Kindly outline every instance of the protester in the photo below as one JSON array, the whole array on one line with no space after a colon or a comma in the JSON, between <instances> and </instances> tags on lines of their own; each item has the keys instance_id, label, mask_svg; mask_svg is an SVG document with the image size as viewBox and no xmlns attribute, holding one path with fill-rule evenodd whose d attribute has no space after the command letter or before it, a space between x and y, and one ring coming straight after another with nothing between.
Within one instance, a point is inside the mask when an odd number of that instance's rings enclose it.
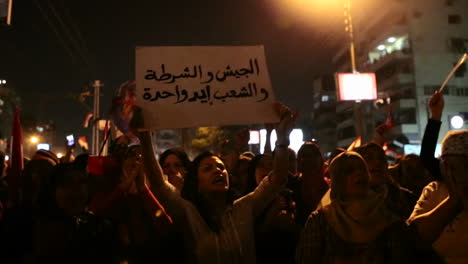
<instances>
[{"instance_id":1,"label":"protester","mask_svg":"<svg viewBox=\"0 0 468 264\"><path fill-rule=\"evenodd\" d=\"M419 197L424 187L435 179L428 171L424 166L419 156L414 154L410 154L408 155L404 155L398 162L398 163L389 167L389 172L392 178L398 185L403 186L411 190L415 197Z\"/></svg>"},{"instance_id":2,"label":"protester","mask_svg":"<svg viewBox=\"0 0 468 264\"><path fill-rule=\"evenodd\" d=\"M181 191L182 189L184 180L187 173L190 165L190 161L187 155L183 149L179 148L173 148L167 150L160 155L159 161L164 173L167 177L169 182L178 190Z\"/></svg>"},{"instance_id":3,"label":"protester","mask_svg":"<svg viewBox=\"0 0 468 264\"><path fill-rule=\"evenodd\" d=\"M370 185L373 190L384 195L385 200L390 210L394 211L394 213L405 219L409 217L417 200L417 196L413 194L410 190L400 186L391 179L388 169L387 157L382 147L374 143L369 143L356 149L356 152L360 154L364 159L369 169L371 176Z\"/></svg>"},{"instance_id":4,"label":"protester","mask_svg":"<svg viewBox=\"0 0 468 264\"><path fill-rule=\"evenodd\" d=\"M298 177L296 183L291 188L294 192L297 209L297 215L296 219L299 224L304 225L307 218L311 212L315 211L321 199L325 194L329 188L324 178L324 161L319 147L314 142L307 142L302 145L298 152Z\"/></svg>"},{"instance_id":5,"label":"protester","mask_svg":"<svg viewBox=\"0 0 468 264\"><path fill-rule=\"evenodd\" d=\"M222 147L221 154L220 152L222 161L226 164L226 168L230 176L230 182L233 194L235 198L239 198L247 194L249 186L248 171L249 165L251 161L251 158L240 154L238 148L238 144L233 145L228 142Z\"/></svg>"},{"instance_id":6,"label":"protester","mask_svg":"<svg viewBox=\"0 0 468 264\"><path fill-rule=\"evenodd\" d=\"M421 251L419 247L424 248L424 243L420 241L419 236L412 227L408 227L400 217L387 208L383 194L374 192L371 188L370 182L372 177L363 158L356 152L344 152L333 159L330 165L331 187L331 203L319 209L311 214L302 233L296 256L297 263L413 263L417 260L424 260L416 258Z\"/></svg>"},{"instance_id":7,"label":"protester","mask_svg":"<svg viewBox=\"0 0 468 264\"><path fill-rule=\"evenodd\" d=\"M292 190L285 188L268 206L258 219L256 225L255 231L257 260L258 263L270 263L274 262L281 263L292 263L296 244L297 243L300 226L296 224L296 208L294 200L294 195ZM260 154L254 157L249 167L249 192L254 190L261 182L273 169L273 158L271 154Z\"/></svg>"},{"instance_id":8,"label":"protester","mask_svg":"<svg viewBox=\"0 0 468 264\"><path fill-rule=\"evenodd\" d=\"M255 220L280 191L286 182L288 167L287 153L288 137L293 125L293 116L287 108L277 105L276 109L280 116L281 121L277 128L278 139L273 170L253 192L233 202L230 192L229 177L225 166L221 159L210 153L202 153L194 159L191 169L187 175L182 193L185 200L175 191L173 186L163 180L162 171L151 147L151 138L149 132L141 132L140 139L142 143L146 175L151 185L151 189L157 198L161 200L171 216L185 218L188 223L186 237L189 250L186 254L193 257L193 261L197 263L219 263L223 262L236 263L256 263L253 231Z\"/></svg>"},{"instance_id":9,"label":"protester","mask_svg":"<svg viewBox=\"0 0 468 264\"><path fill-rule=\"evenodd\" d=\"M436 90L428 102L428 106L430 110L431 115L429 119L425 129L424 134L421 145L420 157L425 167L436 180L442 180L441 171L439 166L439 162L435 156L435 152L440 129L441 125L441 118L444 106L444 98L442 93Z\"/></svg>"},{"instance_id":10,"label":"protester","mask_svg":"<svg viewBox=\"0 0 468 264\"><path fill-rule=\"evenodd\" d=\"M87 176L72 164L60 164L55 167L46 186L42 190L39 216L36 223L35 232L35 242L34 259L39 263L85 263L89 262L108 263L114 262L115 234L114 226L105 219L94 215L86 209L88 198Z\"/></svg>"},{"instance_id":11,"label":"protester","mask_svg":"<svg viewBox=\"0 0 468 264\"><path fill-rule=\"evenodd\" d=\"M449 263L468 263L468 253L465 248L468 243L468 214L466 207L468 204L468 130L461 130L448 132L442 143L442 150L441 163L443 181L434 181L425 187L413 211L409 222L413 222L421 216L432 213L436 209L448 204L452 203L454 209L448 211L428 228L437 232L430 238L436 242L433 245L437 252ZM456 197L460 197L461 203L457 204Z\"/></svg>"}]
</instances>

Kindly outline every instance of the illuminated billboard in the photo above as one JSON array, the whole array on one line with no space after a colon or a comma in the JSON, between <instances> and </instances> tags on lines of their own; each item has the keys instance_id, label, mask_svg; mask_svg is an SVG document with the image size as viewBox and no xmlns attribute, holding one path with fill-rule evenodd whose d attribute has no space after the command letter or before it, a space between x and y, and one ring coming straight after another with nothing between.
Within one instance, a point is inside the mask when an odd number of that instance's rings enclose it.
<instances>
[{"instance_id":1,"label":"illuminated billboard","mask_svg":"<svg viewBox=\"0 0 468 264\"><path fill-rule=\"evenodd\" d=\"M336 77L337 89L337 96L340 101L347 101L370 100L377 100L377 85L375 73L337 73L335 77Z\"/></svg>"}]
</instances>

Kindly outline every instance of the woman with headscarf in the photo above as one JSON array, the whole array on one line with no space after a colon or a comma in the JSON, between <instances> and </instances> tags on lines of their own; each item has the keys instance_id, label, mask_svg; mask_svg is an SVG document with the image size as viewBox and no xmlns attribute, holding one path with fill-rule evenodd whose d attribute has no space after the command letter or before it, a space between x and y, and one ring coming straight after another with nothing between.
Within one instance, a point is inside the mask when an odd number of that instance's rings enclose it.
<instances>
[{"instance_id":1,"label":"woman with headscarf","mask_svg":"<svg viewBox=\"0 0 468 264\"><path fill-rule=\"evenodd\" d=\"M331 179L331 203L310 214L304 229L297 249L296 256L298 263L413 263L418 252L418 246L424 247L415 230L407 225L404 221L387 209L383 195L373 192L369 186L370 174L365 162L359 154L354 152L344 152L333 159L329 168Z\"/></svg>"}]
</instances>

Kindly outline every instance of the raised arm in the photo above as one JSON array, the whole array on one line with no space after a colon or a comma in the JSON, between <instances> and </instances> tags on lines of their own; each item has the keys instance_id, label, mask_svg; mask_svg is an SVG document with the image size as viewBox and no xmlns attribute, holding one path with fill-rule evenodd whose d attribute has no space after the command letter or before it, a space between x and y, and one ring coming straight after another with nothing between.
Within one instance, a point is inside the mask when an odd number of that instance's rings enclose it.
<instances>
[{"instance_id":1,"label":"raised arm","mask_svg":"<svg viewBox=\"0 0 468 264\"><path fill-rule=\"evenodd\" d=\"M432 96L428 104L431 113L431 117L429 118L427 123L422 141L421 148L420 156L423 163L426 168L435 178L437 181L442 179L440 172L439 163L434 156L441 124L441 116L443 111L444 105L444 101L443 94L436 91Z\"/></svg>"},{"instance_id":2,"label":"raised arm","mask_svg":"<svg viewBox=\"0 0 468 264\"><path fill-rule=\"evenodd\" d=\"M274 154L273 169L268 176L264 178L257 188L251 193L244 198L253 200L253 210L254 216L259 216L268 205L280 192L284 187L287 181L288 171L288 165L289 159L288 157L289 135L294 125L295 117L291 111L285 106L280 104L276 104L275 109L281 119L276 129L278 138Z\"/></svg>"},{"instance_id":3,"label":"raised arm","mask_svg":"<svg viewBox=\"0 0 468 264\"><path fill-rule=\"evenodd\" d=\"M276 104L275 109L280 117L280 122L276 128L277 140L274 155L273 172L270 177L270 180L276 184L285 184L287 180L289 164L288 149L289 143L289 135L293 128L295 121L295 117L291 110L285 106L281 104Z\"/></svg>"},{"instance_id":4,"label":"raised arm","mask_svg":"<svg viewBox=\"0 0 468 264\"><path fill-rule=\"evenodd\" d=\"M411 225L415 226L418 232L423 239L430 244L437 240L440 235L448 224L453 221L458 214L463 210L463 204L459 194L452 178L449 175L446 179L449 195L446 199L433 209L428 212L408 220Z\"/></svg>"},{"instance_id":5,"label":"raised arm","mask_svg":"<svg viewBox=\"0 0 468 264\"><path fill-rule=\"evenodd\" d=\"M163 172L160 166L159 162L157 162L154 150L153 151L151 136L150 131L145 130L139 132L139 138L141 143L144 169L147 179L151 186L151 189L160 187L164 185L165 183L163 176Z\"/></svg>"},{"instance_id":6,"label":"raised arm","mask_svg":"<svg viewBox=\"0 0 468 264\"><path fill-rule=\"evenodd\" d=\"M171 216L177 217L182 211L183 204L183 199L175 188L174 186L164 180L163 176L163 172L158 161L156 159L154 151L152 146L151 135L148 130L138 132L141 144L142 150L143 166L146 178L151 188L149 188L156 198L160 200Z\"/></svg>"}]
</instances>

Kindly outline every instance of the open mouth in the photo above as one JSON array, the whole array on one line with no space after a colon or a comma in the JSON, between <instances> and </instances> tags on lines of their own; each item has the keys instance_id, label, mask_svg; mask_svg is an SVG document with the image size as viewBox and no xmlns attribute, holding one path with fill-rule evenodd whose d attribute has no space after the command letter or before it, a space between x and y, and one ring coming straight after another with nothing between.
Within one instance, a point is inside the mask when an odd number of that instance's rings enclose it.
<instances>
[{"instance_id":1,"label":"open mouth","mask_svg":"<svg viewBox=\"0 0 468 264\"><path fill-rule=\"evenodd\" d=\"M220 175L221 176L216 176L214 180L213 179L213 184L226 184L226 178L224 176Z\"/></svg>"}]
</instances>

